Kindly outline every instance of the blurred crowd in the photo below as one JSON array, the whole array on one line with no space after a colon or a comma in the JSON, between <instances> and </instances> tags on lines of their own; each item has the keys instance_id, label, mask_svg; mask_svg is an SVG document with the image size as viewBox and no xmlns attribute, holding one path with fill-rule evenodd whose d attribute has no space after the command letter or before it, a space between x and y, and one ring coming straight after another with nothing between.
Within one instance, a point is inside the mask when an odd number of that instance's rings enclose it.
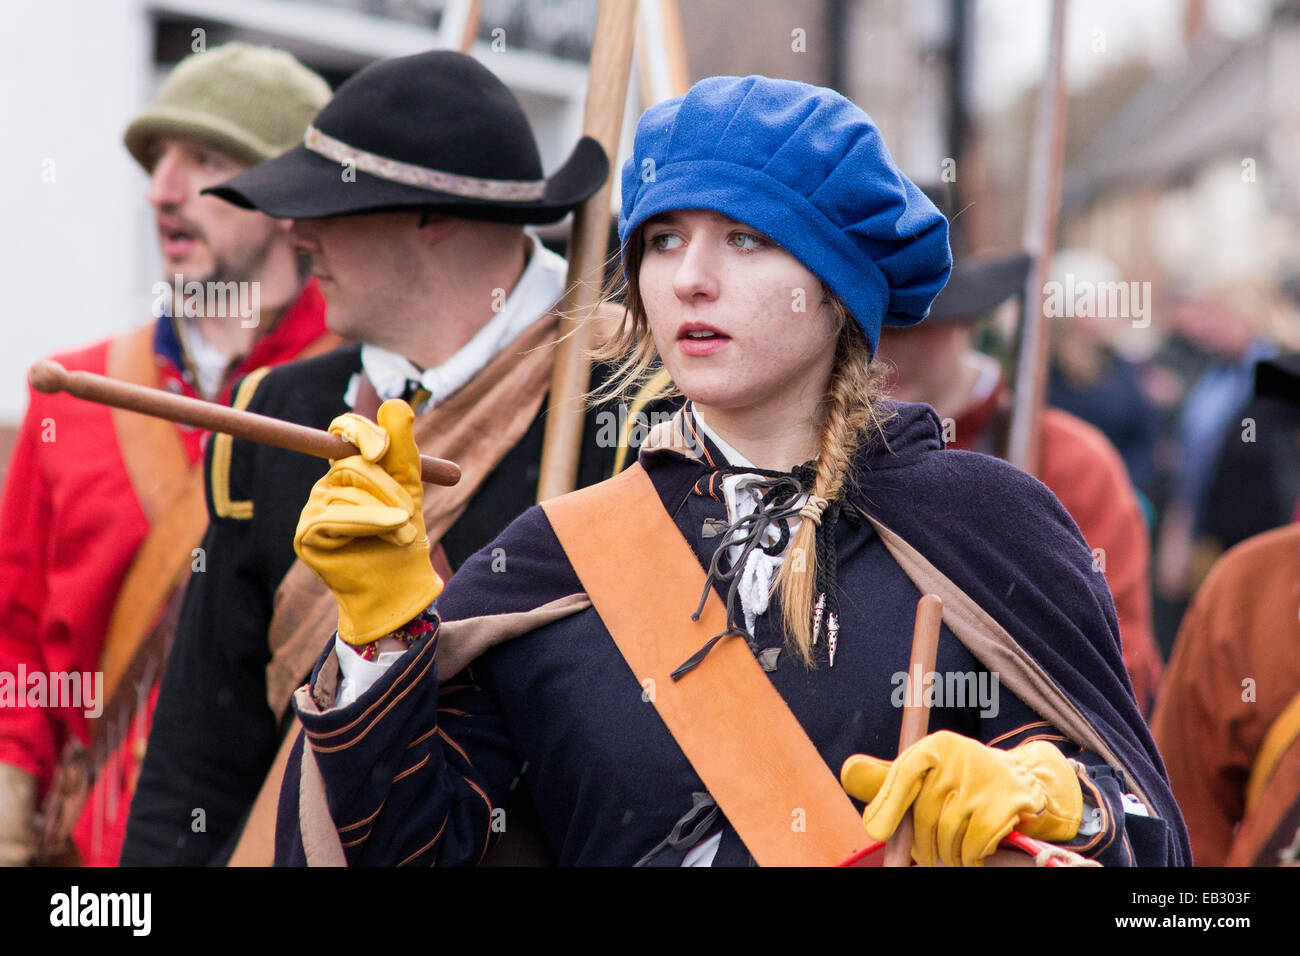
<instances>
[{"instance_id":1,"label":"blurred crowd","mask_svg":"<svg viewBox=\"0 0 1300 956\"><path fill-rule=\"evenodd\" d=\"M1294 521L1300 496L1300 379L1300 307L1294 282L1278 284L1251 277L1219 281L1202 289L1191 276L1159 297L1148 327L1135 328L1133 320L1088 314L1057 319L1053 329L1049 403L1097 426L1120 452L1146 514L1153 544L1152 581L1157 641L1167 658L1188 601L1218 557L1247 538ZM1083 250L1064 250L1056 259L1053 273L1082 275L1097 283L1121 281L1118 269L1103 257Z\"/></svg>"}]
</instances>

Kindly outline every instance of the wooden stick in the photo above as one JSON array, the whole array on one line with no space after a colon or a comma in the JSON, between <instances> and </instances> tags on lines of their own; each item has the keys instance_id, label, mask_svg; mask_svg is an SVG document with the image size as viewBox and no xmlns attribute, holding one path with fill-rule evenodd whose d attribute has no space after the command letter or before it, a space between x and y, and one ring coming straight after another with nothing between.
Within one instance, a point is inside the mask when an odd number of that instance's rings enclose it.
<instances>
[{"instance_id":1,"label":"wooden stick","mask_svg":"<svg viewBox=\"0 0 1300 956\"><path fill-rule=\"evenodd\" d=\"M66 392L76 397L203 429L229 434L235 437L328 459L338 459L359 453L355 446L328 432L202 400L181 396L83 371L68 372L61 364L46 360L32 366L28 378L32 388L44 393ZM449 486L454 485L460 480L460 467L453 462L421 455L421 471L424 482Z\"/></svg>"},{"instance_id":2,"label":"wooden stick","mask_svg":"<svg viewBox=\"0 0 1300 956\"><path fill-rule=\"evenodd\" d=\"M464 23L459 45L460 52L468 54L477 37L481 12L481 0L470 0Z\"/></svg>"},{"instance_id":3,"label":"wooden stick","mask_svg":"<svg viewBox=\"0 0 1300 956\"><path fill-rule=\"evenodd\" d=\"M585 134L596 139L610 158L611 177L576 213L569 248L569 267L565 297L561 300L559 334L562 338L556 354L543 447L538 494L539 501L567 493L576 487L585 412L580 396L587 391L591 365L586 353L589 343L585 319L595 307L601 290L608 238L612 181L618 174L616 162L630 70L636 20L636 0L607 0L599 4L593 40L584 126Z\"/></svg>"},{"instance_id":4,"label":"wooden stick","mask_svg":"<svg viewBox=\"0 0 1300 956\"><path fill-rule=\"evenodd\" d=\"M1023 243L1025 250L1033 257L1022 297L1022 312L1007 453L1007 461L1031 474L1039 475L1041 418L1047 390L1050 329L1043 313L1042 292L1053 253L1059 208L1068 98L1064 75L1063 35L1067 9L1065 0L1053 0L1048 63L1040 91L1030 159L1029 184Z\"/></svg>"},{"instance_id":5,"label":"wooden stick","mask_svg":"<svg viewBox=\"0 0 1300 956\"><path fill-rule=\"evenodd\" d=\"M935 670L943 604L938 595L926 594L918 602L908 674L906 695L898 748L899 754L923 738L928 731L929 707L921 688L924 676ZM914 831L912 813L909 809L891 838L886 842L884 866L906 866L910 865Z\"/></svg>"}]
</instances>

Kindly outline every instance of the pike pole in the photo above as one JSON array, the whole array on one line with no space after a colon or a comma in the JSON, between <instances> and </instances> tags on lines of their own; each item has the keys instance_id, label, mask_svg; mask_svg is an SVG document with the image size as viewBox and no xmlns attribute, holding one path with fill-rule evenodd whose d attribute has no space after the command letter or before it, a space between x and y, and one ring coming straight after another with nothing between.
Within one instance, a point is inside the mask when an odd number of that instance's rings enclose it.
<instances>
[{"instance_id":1,"label":"pike pole","mask_svg":"<svg viewBox=\"0 0 1300 956\"><path fill-rule=\"evenodd\" d=\"M588 317L595 308L601 292L610 217L610 199L627 92L635 34L637 9L636 0L606 0L599 4L592 47L583 133L596 139L610 159L611 177L576 213L569 248L569 268L565 294L560 303L559 339L551 385L537 499L541 501L572 491L576 485L585 411L581 396L587 391L590 373Z\"/></svg>"},{"instance_id":2,"label":"pike pole","mask_svg":"<svg viewBox=\"0 0 1300 956\"><path fill-rule=\"evenodd\" d=\"M1022 312L1007 453L1007 461L1030 474L1037 474L1040 464L1041 417L1046 398L1049 354L1049 330L1042 310L1042 291L1049 269L1054 248L1060 199L1067 105L1064 75L1063 33L1067 8L1066 0L1053 0L1047 66L1039 95L1031 153L1023 248L1033 257L1022 296Z\"/></svg>"}]
</instances>

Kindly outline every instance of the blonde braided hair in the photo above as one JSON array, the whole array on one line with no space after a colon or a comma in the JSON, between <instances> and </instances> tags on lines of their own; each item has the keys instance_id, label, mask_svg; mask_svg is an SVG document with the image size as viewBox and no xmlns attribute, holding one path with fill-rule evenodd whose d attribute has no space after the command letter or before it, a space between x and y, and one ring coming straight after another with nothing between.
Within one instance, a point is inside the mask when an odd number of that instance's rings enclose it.
<instances>
[{"instance_id":1,"label":"blonde braided hair","mask_svg":"<svg viewBox=\"0 0 1300 956\"><path fill-rule=\"evenodd\" d=\"M826 396L822 400L819 448L812 494L833 504L855 485L856 478L849 464L874 431L883 435L883 424L894 415L880 406L887 372L872 360L868 343L860 328L834 296L830 301L839 318L840 328L836 344L836 358ZM812 617L817 578L816 521L802 520L774 582L774 592L779 589L787 647L807 666L812 667Z\"/></svg>"}]
</instances>

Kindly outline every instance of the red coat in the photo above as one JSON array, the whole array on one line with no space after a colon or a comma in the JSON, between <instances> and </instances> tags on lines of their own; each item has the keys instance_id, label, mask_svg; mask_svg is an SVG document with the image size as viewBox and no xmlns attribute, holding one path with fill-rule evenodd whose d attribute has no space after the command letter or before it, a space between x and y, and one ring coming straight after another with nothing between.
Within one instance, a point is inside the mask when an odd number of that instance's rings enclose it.
<instances>
[{"instance_id":1,"label":"red coat","mask_svg":"<svg viewBox=\"0 0 1300 956\"><path fill-rule=\"evenodd\" d=\"M125 574L149 527L144 507L133 487L108 407L61 394L49 395L32 391L5 478L0 515L0 673L93 674L100 669L106 628ZM88 741L88 719L82 707L0 706L0 760L35 775L42 796L47 788L68 735ZM227 402L232 384L254 369L291 360L325 336L323 299L314 279L231 374L220 399ZM82 858L93 864L117 863L136 769L131 758L111 788L122 791L107 801L112 817L101 819L95 846L81 842ZM172 391L195 396L182 368L183 359L169 318L156 322L153 340L161 385ZM54 357L68 369L105 373L110 341ZM206 434L177 426L191 468L201 461Z\"/></svg>"}]
</instances>

